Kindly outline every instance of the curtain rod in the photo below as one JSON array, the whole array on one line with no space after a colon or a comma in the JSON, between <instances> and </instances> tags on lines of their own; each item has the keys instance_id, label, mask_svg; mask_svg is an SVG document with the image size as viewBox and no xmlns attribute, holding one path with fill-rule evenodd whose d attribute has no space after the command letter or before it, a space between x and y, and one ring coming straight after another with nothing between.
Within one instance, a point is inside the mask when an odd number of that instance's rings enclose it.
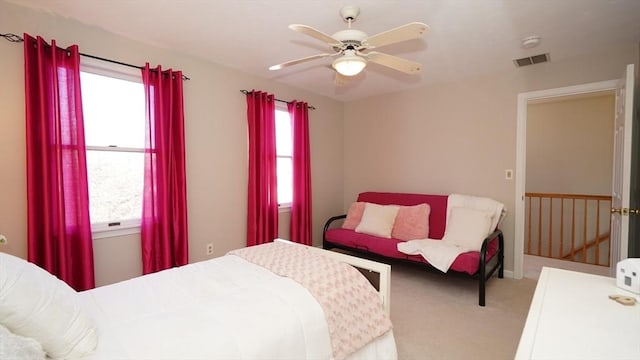
<instances>
[{"instance_id":1,"label":"curtain rod","mask_svg":"<svg viewBox=\"0 0 640 360\"><path fill-rule=\"evenodd\" d=\"M79 55L90 58L99 60L116 64L133 68L142 69L143 67L114 60L101 57L93 55L83 53L79 53ZM0 34L0 38L1 37L8 41L17 43L24 42L24 39L18 35L10 33L5 34ZM187 76L182 73L182 80L192 80Z\"/></svg>"},{"instance_id":2,"label":"curtain rod","mask_svg":"<svg viewBox=\"0 0 640 360\"><path fill-rule=\"evenodd\" d=\"M286 103L291 103L288 101L275 98L275 101ZM244 90L240 90L240 92L246 95L247 94L251 92L251 91L246 90L242 89ZM308 109L315 110L317 109L313 106L311 105L307 105Z\"/></svg>"}]
</instances>

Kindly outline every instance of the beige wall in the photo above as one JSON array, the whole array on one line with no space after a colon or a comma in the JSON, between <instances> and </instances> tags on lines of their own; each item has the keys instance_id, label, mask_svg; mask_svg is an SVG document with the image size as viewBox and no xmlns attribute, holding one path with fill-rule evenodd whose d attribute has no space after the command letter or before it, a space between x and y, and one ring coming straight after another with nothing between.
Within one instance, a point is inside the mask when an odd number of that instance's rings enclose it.
<instances>
[{"instance_id":1,"label":"beige wall","mask_svg":"<svg viewBox=\"0 0 640 360\"><path fill-rule=\"evenodd\" d=\"M572 97L528 105L527 121L526 162L526 192L532 192L607 195L611 193L613 153L613 130L615 106L615 96L612 91L604 95L581 97Z\"/></svg>"},{"instance_id":2,"label":"beige wall","mask_svg":"<svg viewBox=\"0 0 640 360\"><path fill-rule=\"evenodd\" d=\"M583 57L513 69L503 73L467 79L463 82L455 82L416 89L406 92L374 97L345 104L345 171L345 207L354 200L358 192L370 190L401 191L441 194L460 193L491 197L505 204L509 213L502 226L505 235L506 249L505 267L509 270L513 269L515 183L504 178L505 169L516 169L516 121L517 97L518 93L620 78L626 64L637 62L638 50L633 46L607 49ZM428 77L428 63L425 68Z\"/></svg>"},{"instance_id":3,"label":"beige wall","mask_svg":"<svg viewBox=\"0 0 640 360\"><path fill-rule=\"evenodd\" d=\"M82 52L134 64L150 63L183 70L192 80L185 82L184 90L186 139L190 262L206 259L206 243L214 243L214 256L220 256L232 249L244 246L246 241L246 199L247 169L246 102L239 89L258 89L274 93L278 98L305 100L318 109L310 112L310 135L312 158L313 209L314 243L320 244L322 226L326 218L342 210L343 164L343 103L264 79L255 77L184 54L136 42L120 36L61 17L34 11L0 1L0 25L2 32L27 33L55 40L61 45L78 44ZM0 232L8 237L10 243L0 246L0 251L26 258L26 207L23 60L22 45L1 40L0 45L0 67L4 70L0 84L0 188ZM139 236L118 237L94 240L96 280L99 285L109 283L138 275L141 270ZM280 224L285 236L288 232L288 224ZM280 214L284 222L288 221L288 214Z\"/></svg>"},{"instance_id":4,"label":"beige wall","mask_svg":"<svg viewBox=\"0 0 640 360\"><path fill-rule=\"evenodd\" d=\"M518 93L618 78L627 63L638 63L638 47L614 47L583 57L517 69L513 68L500 74L485 76L342 104L317 95L251 76L186 55L138 43L67 19L33 12L0 1L0 22L3 32L39 34L63 44L78 43L83 52L137 64L147 61L181 69L193 79L185 85L190 248L190 261L204 260L206 243L213 242L215 257L244 244L246 204L246 132L244 99L237 90L254 88L273 92L281 98L306 100L319 109L310 113L311 122L314 240L318 245L322 223L329 217L342 212L360 191L373 190L433 193L464 193L488 196L505 203L510 213L503 226L507 243L506 268L513 269L514 212L515 184L504 179L504 169L515 169L516 133L516 98ZM24 129L22 47L0 40L0 65L4 71L0 89L0 168L0 232L8 235L10 244L0 249L21 256L26 255L26 204L24 162ZM139 246L136 237L118 241L101 240L96 249L97 276L108 282L131 275L118 273L113 261L123 253L134 258ZM135 272L133 259L119 265Z\"/></svg>"}]
</instances>

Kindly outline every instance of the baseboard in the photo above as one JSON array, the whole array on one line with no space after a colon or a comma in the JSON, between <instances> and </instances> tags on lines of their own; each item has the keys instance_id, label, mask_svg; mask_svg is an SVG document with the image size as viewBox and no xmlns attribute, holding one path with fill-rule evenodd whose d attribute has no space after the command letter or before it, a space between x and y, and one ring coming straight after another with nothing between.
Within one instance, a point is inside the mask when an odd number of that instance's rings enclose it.
<instances>
[{"instance_id":1,"label":"baseboard","mask_svg":"<svg viewBox=\"0 0 640 360\"><path fill-rule=\"evenodd\" d=\"M508 270L504 270L504 277L507 278L514 278L514 275L513 271Z\"/></svg>"}]
</instances>

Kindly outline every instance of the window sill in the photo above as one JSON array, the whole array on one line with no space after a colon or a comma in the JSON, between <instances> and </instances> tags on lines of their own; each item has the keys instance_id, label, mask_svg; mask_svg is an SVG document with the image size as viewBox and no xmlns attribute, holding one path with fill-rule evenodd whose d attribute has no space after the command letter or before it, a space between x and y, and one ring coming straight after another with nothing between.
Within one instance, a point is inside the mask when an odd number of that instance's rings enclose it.
<instances>
[{"instance_id":1,"label":"window sill","mask_svg":"<svg viewBox=\"0 0 640 360\"><path fill-rule=\"evenodd\" d=\"M140 234L141 230L139 225L131 225L129 226L121 226L115 229L109 229L94 231L92 231L92 236L94 240L98 239L114 237L129 235L136 234Z\"/></svg>"}]
</instances>

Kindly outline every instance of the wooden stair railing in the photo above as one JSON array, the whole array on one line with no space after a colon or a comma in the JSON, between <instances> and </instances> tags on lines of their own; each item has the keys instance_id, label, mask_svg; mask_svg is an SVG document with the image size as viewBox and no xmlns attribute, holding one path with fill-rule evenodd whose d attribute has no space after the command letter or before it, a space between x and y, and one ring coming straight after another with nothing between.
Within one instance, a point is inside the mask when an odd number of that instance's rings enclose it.
<instances>
[{"instance_id":1,"label":"wooden stair railing","mask_svg":"<svg viewBox=\"0 0 640 360\"><path fill-rule=\"evenodd\" d=\"M610 229L610 221L611 195L603 195L537 193L530 192L525 193L526 201L526 254L561 259L603 266L609 266Z\"/></svg>"},{"instance_id":2,"label":"wooden stair railing","mask_svg":"<svg viewBox=\"0 0 640 360\"><path fill-rule=\"evenodd\" d=\"M598 237L595 238L584 244L580 251L586 252L588 250L592 247L597 246L602 242L609 241L610 239L610 232L606 232L608 233L602 234ZM562 255L562 259L568 260L572 260L574 258L575 254L574 252L569 251L568 253L563 256Z\"/></svg>"}]
</instances>

